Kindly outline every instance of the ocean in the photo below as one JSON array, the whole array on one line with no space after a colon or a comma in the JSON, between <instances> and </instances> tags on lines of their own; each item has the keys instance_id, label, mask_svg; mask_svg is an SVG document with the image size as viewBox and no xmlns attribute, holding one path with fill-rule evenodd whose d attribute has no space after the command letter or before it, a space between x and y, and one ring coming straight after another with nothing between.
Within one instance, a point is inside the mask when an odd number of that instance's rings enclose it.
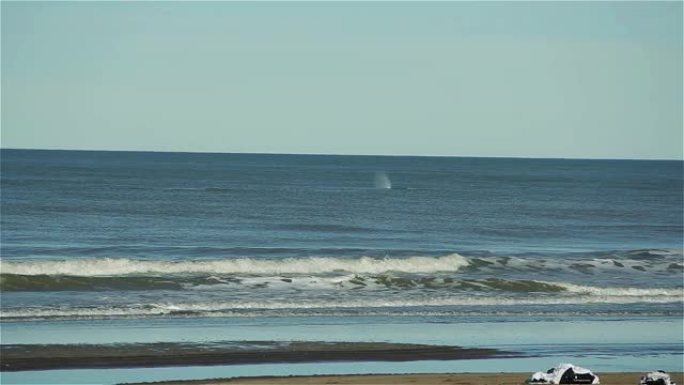
<instances>
[{"instance_id":1,"label":"ocean","mask_svg":"<svg viewBox=\"0 0 684 385\"><path fill-rule=\"evenodd\" d=\"M242 340L390 341L503 347L528 353L528 358L463 362L371 363L368 372L471 370L492 365L526 371L539 362L573 359L614 370L682 370L683 257L683 161L664 161L235 154L1 150L0 326L3 344ZM359 371L359 364L253 365L157 370L134 369L82 370L2 373L3 383L54 381L109 383L124 380L255 374L286 374Z\"/></svg>"}]
</instances>

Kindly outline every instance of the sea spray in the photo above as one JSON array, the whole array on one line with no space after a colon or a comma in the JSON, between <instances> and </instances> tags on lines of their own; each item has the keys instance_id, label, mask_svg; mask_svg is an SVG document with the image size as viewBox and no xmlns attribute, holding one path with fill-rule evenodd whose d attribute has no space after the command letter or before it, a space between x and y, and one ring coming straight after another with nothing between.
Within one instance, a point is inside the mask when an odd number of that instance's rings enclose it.
<instances>
[{"instance_id":1,"label":"sea spray","mask_svg":"<svg viewBox=\"0 0 684 385\"><path fill-rule=\"evenodd\" d=\"M375 174L374 181L374 185L376 189L390 189L392 188L392 184L390 179L386 172L376 172Z\"/></svg>"}]
</instances>

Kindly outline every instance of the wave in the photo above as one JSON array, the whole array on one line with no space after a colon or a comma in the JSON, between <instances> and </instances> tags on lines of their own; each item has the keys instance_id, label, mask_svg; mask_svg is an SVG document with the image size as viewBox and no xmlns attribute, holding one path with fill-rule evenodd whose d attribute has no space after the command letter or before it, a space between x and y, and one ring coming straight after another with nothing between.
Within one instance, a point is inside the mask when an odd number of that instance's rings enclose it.
<instances>
[{"instance_id":1,"label":"wave","mask_svg":"<svg viewBox=\"0 0 684 385\"><path fill-rule=\"evenodd\" d=\"M483 297L465 295L436 297L427 295L404 298L355 298L351 299L335 298L296 300L276 300L188 303L157 303L142 305L43 308L17 308L3 309L0 319L5 320L36 318L101 318L171 316L227 317L240 316L267 316L280 315L284 316L339 315L418 315L429 313L436 315L473 314L477 313L486 314L554 314L560 315L578 313L596 315L592 310L565 309L562 305L571 305L584 306L614 304L676 304L682 302L681 295L675 297L667 295L657 298L648 295L622 294L617 288L616 295L594 296L590 295L561 297L538 297L516 298L495 296ZM681 314L681 307L664 312ZM625 308L616 313L622 314L629 313L629 308ZM643 309L637 309L634 314L645 315Z\"/></svg>"},{"instance_id":2,"label":"wave","mask_svg":"<svg viewBox=\"0 0 684 385\"><path fill-rule=\"evenodd\" d=\"M89 291L112 290L180 290L184 288L183 283L163 277L150 277L146 276L140 277L135 276L115 277L92 277L55 275L32 275L0 274L0 290L4 292L23 291Z\"/></svg>"},{"instance_id":3,"label":"wave","mask_svg":"<svg viewBox=\"0 0 684 385\"><path fill-rule=\"evenodd\" d=\"M329 273L342 272L364 274L379 274L389 272L424 273L445 272L455 272L469 264L466 258L457 254L452 254L447 256L437 257L381 258L364 257L358 258L308 257L301 258L269 259L238 258L234 259L178 261L140 260L124 258L109 258L29 261L0 261L0 271L5 274L28 275L110 276L115 275L158 274L240 274L263 275L294 274L310 274L319 275Z\"/></svg>"},{"instance_id":4,"label":"wave","mask_svg":"<svg viewBox=\"0 0 684 385\"><path fill-rule=\"evenodd\" d=\"M603 298L607 301L616 298L620 299L635 298L650 298L658 300L675 301L684 301L684 288L680 287L676 288L644 288L622 287L605 287L589 286L566 283L557 283L558 286L563 288L569 293L578 294L584 296L591 296L599 298Z\"/></svg>"},{"instance_id":5,"label":"wave","mask_svg":"<svg viewBox=\"0 0 684 385\"><path fill-rule=\"evenodd\" d=\"M372 290L389 289L447 289L467 291L489 291L493 290L511 292L558 292L567 290L559 284L528 280L510 280L494 278L480 279L457 279L439 276L403 277L392 275L347 275L327 277L317 276L268 276L250 277L211 275L207 276L93 276L0 274L0 289L5 292L20 291L89 291L112 290L232 290L237 288L262 289L278 289L290 288L298 290L322 290L368 289Z\"/></svg>"},{"instance_id":6,"label":"wave","mask_svg":"<svg viewBox=\"0 0 684 385\"><path fill-rule=\"evenodd\" d=\"M277 224L271 226L277 229L291 230L311 232L330 232L353 233L367 233L375 231L390 231L390 230L371 227L355 226L326 223L309 224L301 223L293 223L289 224Z\"/></svg>"},{"instance_id":7,"label":"wave","mask_svg":"<svg viewBox=\"0 0 684 385\"><path fill-rule=\"evenodd\" d=\"M286 294L299 304L326 297L336 301L340 295L362 297L367 301L374 299L393 306L432 306L474 304L486 305L491 304L521 303L532 304L537 302L566 304L578 302L583 303L684 302L684 287L659 288L655 287L605 287L575 284L566 282L493 278L475 279L457 279L447 276L400 277L393 275L350 275L319 277L311 276L287 277L283 276L255 277L222 276L218 275L169 277L139 276L93 277L1 274L0 279L0 288L3 292L80 291L143 291L149 297L154 290L183 291L182 295L203 298L220 296L225 299L235 297L237 293L249 293L250 298L257 302L262 299ZM429 304L423 297L418 304L386 302L386 298L399 294L416 297L432 295L448 302Z\"/></svg>"},{"instance_id":8,"label":"wave","mask_svg":"<svg viewBox=\"0 0 684 385\"><path fill-rule=\"evenodd\" d=\"M533 255L529 256L499 256L487 255L465 256L455 253L444 256L404 256L384 257L362 256L306 256L279 258L227 257L220 259L164 260L100 257L61 259L23 260L0 260L0 272L9 274L30 275L111 276L122 275L206 274L211 273L221 274L268 275L288 274L319 275L345 273L358 274L406 273L413 274L483 272L497 274L501 272L520 272L524 273L557 272L586 275L595 275L613 272L635 274L648 273L681 275L684 270L684 258L682 251L660 250L634 250L634 251L556 256ZM282 251L277 248L273 253Z\"/></svg>"},{"instance_id":9,"label":"wave","mask_svg":"<svg viewBox=\"0 0 684 385\"><path fill-rule=\"evenodd\" d=\"M294 289L303 291L308 290L352 290L365 289L374 290L391 289L395 290L408 289L445 289L465 291L498 291L518 293L549 292L559 292L568 290L561 284L527 280L510 280L494 278L480 279L458 279L436 276L426 276L413 278L390 275L349 275L329 277L299 276L242 277L213 275L207 276L166 276L162 277L148 276L108 276L32 275L0 274L0 289L5 292L22 291L92 291L115 290L125 291L150 290L205 290L209 291L232 290L237 288L254 289Z\"/></svg>"},{"instance_id":10,"label":"wave","mask_svg":"<svg viewBox=\"0 0 684 385\"><path fill-rule=\"evenodd\" d=\"M49 246L35 245L31 246L3 243L0 246L3 257L11 256L14 260L38 258L61 258L65 259L80 258L100 258L116 256L129 258L152 257L156 256L160 259L187 258L230 258L257 256L261 258L299 257L314 257L318 256L335 257L358 257L374 254L365 248L333 247L313 249L309 248L275 247L247 247L194 246L129 244L117 245L91 246ZM392 250L393 256L407 257L421 255L419 251L403 250ZM274 228L288 228L289 224L273 224ZM378 231L386 231L381 227Z\"/></svg>"}]
</instances>

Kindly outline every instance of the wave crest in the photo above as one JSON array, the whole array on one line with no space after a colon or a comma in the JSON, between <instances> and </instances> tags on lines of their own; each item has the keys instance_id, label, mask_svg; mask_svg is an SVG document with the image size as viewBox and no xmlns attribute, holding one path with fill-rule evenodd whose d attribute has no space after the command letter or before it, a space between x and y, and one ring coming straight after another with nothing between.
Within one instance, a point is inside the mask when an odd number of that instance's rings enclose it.
<instances>
[{"instance_id":1,"label":"wave crest","mask_svg":"<svg viewBox=\"0 0 684 385\"><path fill-rule=\"evenodd\" d=\"M380 274L390 272L421 273L455 272L469 264L466 258L457 253L440 257L378 258L367 257L355 258L314 257L296 258L287 258L278 260L245 258L232 259L180 261L136 260L125 258L110 258L34 261L29 262L11 261L0 261L0 271L6 274L27 275L105 276L151 274L236 274L259 275L300 274L314 274L318 275L337 272L360 274Z\"/></svg>"}]
</instances>

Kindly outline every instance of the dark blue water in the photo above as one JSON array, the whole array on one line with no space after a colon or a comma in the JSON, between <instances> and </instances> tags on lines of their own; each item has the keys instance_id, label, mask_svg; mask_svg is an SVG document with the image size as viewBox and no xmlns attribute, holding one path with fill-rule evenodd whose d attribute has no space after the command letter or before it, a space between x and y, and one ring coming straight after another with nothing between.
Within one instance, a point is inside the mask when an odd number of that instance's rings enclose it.
<instances>
[{"instance_id":1,"label":"dark blue water","mask_svg":"<svg viewBox=\"0 0 684 385\"><path fill-rule=\"evenodd\" d=\"M2 263L3 317L7 319L54 317L242 316L275 314L333 316L388 314L548 314L548 305L556 305L551 312L682 314L682 161L582 160L157 153L2 150Z\"/></svg>"},{"instance_id":2,"label":"dark blue water","mask_svg":"<svg viewBox=\"0 0 684 385\"><path fill-rule=\"evenodd\" d=\"M308 255L377 252L429 252L480 250L503 253L520 252L625 250L682 247L682 161L543 160L525 159L329 156L47 151L2 150L2 249L4 258L32 256L102 256L171 257L241 255ZM375 172L385 172L392 181L392 189L375 189L373 181Z\"/></svg>"}]
</instances>

